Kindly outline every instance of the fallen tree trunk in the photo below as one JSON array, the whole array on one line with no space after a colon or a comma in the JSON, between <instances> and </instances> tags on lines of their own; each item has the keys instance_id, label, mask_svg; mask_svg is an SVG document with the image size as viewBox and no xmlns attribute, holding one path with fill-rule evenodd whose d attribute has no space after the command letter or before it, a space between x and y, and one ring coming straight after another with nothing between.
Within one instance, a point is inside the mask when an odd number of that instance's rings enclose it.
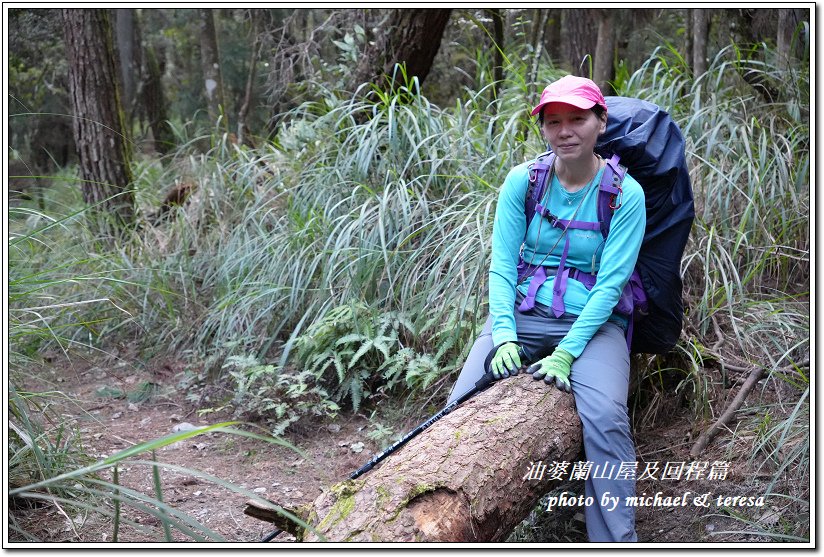
<instances>
[{"instance_id":1,"label":"fallen tree trunk","mask_svg":"<svg viewBox=\"0 0 824 557\"><path fill-rule=\"evenodd\" d=\"M540 461L549 469L554 461L574 461L582 446L580 421L574 408L572 396L524 375L494 383L416 437L374 469L358 479L341 482L319 496L309 508L300 513L312 527L328 541L409 541L474 542L501 541L529 514L541 496L551 490L557 482L544 473L541 479L529 478L531 465ZM304 532L303 541L320 541L316 533Z\"/></svg>"}]
</instances>

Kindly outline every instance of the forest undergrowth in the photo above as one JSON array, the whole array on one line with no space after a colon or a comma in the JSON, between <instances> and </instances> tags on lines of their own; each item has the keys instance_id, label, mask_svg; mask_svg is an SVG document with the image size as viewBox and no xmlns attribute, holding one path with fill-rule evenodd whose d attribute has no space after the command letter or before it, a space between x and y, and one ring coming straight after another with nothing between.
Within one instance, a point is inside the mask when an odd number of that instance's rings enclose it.
<instances>
[{"instance_id":1,"label":"forest undergrowth","mask_svg":"<svg viewBox=\"0 0 824 557\"><path fill-rule=\"evenodd\" d=\"M392 93L373 90L370 97L344 95L317 82L309 86L314 99L289 112L275 141L258 140L256 148L236 145L228 135L177 129L179 149L164 157L145 156L134 163L138 226L110 247L88 232L73 170L52 177L45 210L17 204L9 213L10 473L13 496L95 508L95 500L112 501L112 520L119 520L121 505L137 506L193 539L209 538L194 521L162 502L162 486L145 495L118 488L117 475L100 475L122 461L180 439L169 437L94 463L66 443L66 433L44 428L38 419L48 394L27 391L28 373L46 351L69 353L79 348L107 354L120 342L137 346L142 360L172 354L188 361L179 385L201 412L253 424L278 438L307 421L373 410L391 399L416 412L442 402L486 316L487 271L497 190L509 169L545 149L523 106L536 85L509 76L491 102L488 83L477 83L450 106L433 106L399 68ZM810 467L810 145L809 72L775 69L764 46L747 52L733 46L719 52L706 74L695 80L675 49L659 48L638 71L615 85L619 95L643 98L669 111L685 135L697 216L682 264L686 313L684 330L674 354L636 357L631 409L635 431L654 431L678 414L691 441L707 430L726 408L735 390L754 374L760 379L745 408L715 442L726 453L762 473L757 487L782 517L767 523L739 509L725 510L742 528L776 542L809 539ZM512 541L544 541L560 534L541 527L540 507ZM174 188L187 192L186 200L158 214L164 192ZM750 85L754 74L762 84L782 84L777 99ZM387 446L404 431L377 428L374 439ZM513 56L505 75L528 75L520 57ZM546 65L536 81L544 84L562 74ZM22 526L15 533L23 540L29 535Z\"/></svg>"}]
</instances>

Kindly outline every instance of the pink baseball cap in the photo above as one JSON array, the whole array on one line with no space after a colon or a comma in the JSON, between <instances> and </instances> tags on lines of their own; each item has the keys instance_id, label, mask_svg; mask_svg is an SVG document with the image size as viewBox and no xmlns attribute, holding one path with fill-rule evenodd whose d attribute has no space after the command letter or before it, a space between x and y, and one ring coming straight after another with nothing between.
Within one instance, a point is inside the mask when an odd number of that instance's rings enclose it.
<instances>
[{"instance_id":1,"label":"pink baseball cap","mask_svg":"<svg viewBox=\"0 0 824 557\"><path fill-rule=\"evenodd\" d=\"M598 86L591 79L568 75L547 86L542 93L539 104L533 108L531 115L535 115L541 112L545 105L555 102L567 104L582 109L589 109L597 104L607 109L605 99Z\"/></svg>"}]
</instances>

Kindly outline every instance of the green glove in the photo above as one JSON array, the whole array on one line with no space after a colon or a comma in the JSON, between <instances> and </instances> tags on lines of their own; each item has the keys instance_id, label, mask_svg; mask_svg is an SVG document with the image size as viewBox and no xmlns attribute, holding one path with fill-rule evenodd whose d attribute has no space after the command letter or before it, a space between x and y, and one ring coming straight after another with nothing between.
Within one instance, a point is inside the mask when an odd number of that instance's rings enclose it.
<instances>
[{"instance_id":1,"label":"green glove","mask_svg":"<svg viewBox=\"0 0 824 557\"><path fill-rule=\"evenodd\" d=\"M522 364L519 353L520 348L519 345L513 342L508 342L500 346L496 351L491 363L491 369L493 377L496 380L517 375Z\"/></svg>"},{"instance_id":2,"label":"green glove","mask_svg":"<svg viewBox=\"0 0 824 557\"><path fill-rule=\"evenodd\" d=\"M548 385L554 382L557 388L565 392L570 393L571 389L569 378L571 367L574 357L567 351L557 347L551 355L540 360L528 368L527 372L533 374L533 378L537 380L543 379Z\"/></svg>"}]
</instances>

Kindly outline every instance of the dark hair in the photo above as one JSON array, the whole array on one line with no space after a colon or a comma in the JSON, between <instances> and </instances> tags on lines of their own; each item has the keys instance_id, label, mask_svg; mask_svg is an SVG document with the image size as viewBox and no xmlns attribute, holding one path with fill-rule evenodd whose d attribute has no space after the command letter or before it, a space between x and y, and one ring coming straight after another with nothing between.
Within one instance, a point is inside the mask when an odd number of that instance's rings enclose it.
<instances>
[{"instance_id":1,"label":"dark hair","mask_svg":"<svg viewBox=\"0 0 824 557\"><path fill-rule=\"evenodd\" d=\"M596 103L590 110L601 120L602 116L606 111L604 107ZM546 108L546 104L541 110L538 115L538 122L539 126L543 126L544 118L544 109Z\"/></svg>"}]
</instances>

